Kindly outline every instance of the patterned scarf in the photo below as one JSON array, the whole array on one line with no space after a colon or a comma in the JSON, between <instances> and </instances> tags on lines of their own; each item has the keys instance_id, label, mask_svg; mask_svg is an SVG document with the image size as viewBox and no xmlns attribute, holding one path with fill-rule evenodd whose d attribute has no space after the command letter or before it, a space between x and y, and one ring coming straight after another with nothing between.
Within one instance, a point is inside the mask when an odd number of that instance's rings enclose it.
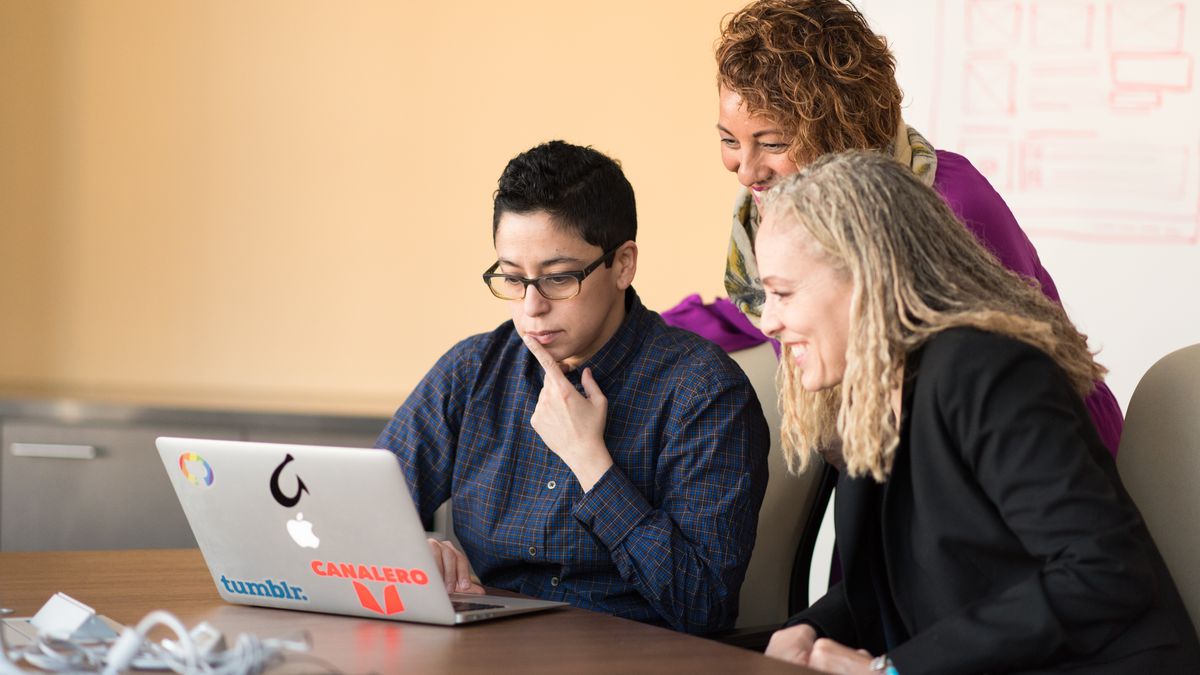
<instances>
[{"instance_id":1,"label":"patterned scarf","mask_svg":"<svg viewBox=\"0 0 1200 675\"><path fill-rule=\"evenodd\" d=\"M733 223L725 275L725 287L731 301L757 325L765 298L753 252L753 241L759 225L757 206L750 190L743 188L738 195L733 214ZM934 148L919 132L902 121L892 142L885 150L898 161L908 166L927 186L932 186L936 172L937 160Z\"/></svg>"}]
</instances>

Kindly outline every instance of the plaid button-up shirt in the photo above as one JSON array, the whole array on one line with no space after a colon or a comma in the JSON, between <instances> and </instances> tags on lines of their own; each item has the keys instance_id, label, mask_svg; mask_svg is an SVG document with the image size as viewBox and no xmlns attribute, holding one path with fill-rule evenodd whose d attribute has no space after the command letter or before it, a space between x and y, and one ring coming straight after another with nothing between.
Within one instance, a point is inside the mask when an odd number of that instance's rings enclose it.
<instances>
[{"instance_id":1,"label":"plaid button-up shirt","mask_svg":"<svg viewBox=\"0 0 1200 675\"><path fill-rule=\"evenodd\" d=\"M419 511L427 523L438 506L452 497L455 532L483 584L698 634L731 626L737 614L738 596L755 539L758 512L766 486L769 433L756 395L741 369L712 343L684 330L668 327L656 313L645 309L631 289L626 319L611 339L568 378L582 391L578 375L588 366L608 401L605 441L615 463L586 495L565 463L546 447L529 423L543 382L543 372L510 323L460 342L442 357L396 413L376 443L399 456Z\"/></svg>"}]
</instances>

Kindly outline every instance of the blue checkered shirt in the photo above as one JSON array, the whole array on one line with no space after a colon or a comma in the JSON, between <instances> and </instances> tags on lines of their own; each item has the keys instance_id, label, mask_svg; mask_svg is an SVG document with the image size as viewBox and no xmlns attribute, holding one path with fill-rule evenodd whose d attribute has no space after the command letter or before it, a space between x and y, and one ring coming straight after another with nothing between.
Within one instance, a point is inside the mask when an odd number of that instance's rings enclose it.
<instances>
[{"instance_id":1,"label":"blue checkered shirt","mask_svg":"<svg viewBox=\"0 0 1200 675\"><path fill-rule=\"evenodd\" d=\"M767 481L768 429L754 391L740 368L715 345L689 332L668 326L629 290L626 319L611 339L568 378L582 391L578 375L588 366L609 402L605 441L615 463L586 495L565 463L549 450L529 424L543 381L543 370L524 345L510 320L491 332L464 339L441 358L396 413L376 443L398 455L422 518L428 523L437 507L452 497L455 532L480 580L486 585L699 634L732 626L737 615L738 595L755 540L757 516Z\"/></svg>"}]
</instances>

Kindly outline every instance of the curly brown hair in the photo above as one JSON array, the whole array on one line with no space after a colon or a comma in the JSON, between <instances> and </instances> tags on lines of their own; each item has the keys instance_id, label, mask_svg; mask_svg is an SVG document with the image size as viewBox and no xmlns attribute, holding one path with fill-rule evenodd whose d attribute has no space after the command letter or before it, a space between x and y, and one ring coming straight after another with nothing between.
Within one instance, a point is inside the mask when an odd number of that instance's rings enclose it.
<instances>
[{"instance_id":1,"label":"curly brown hair","mask_svg":"<svg viewBox=\"0 0 1200 675\"><path fill-rule=\"evenodd\" d=\"M825 153L853 149L886 149L893 140L899 123L902 93L895 78L895 61L884 38L872 32L862 14L852 4L838 0L757 0L726 20L716 51L719 85L740 95L749 114L767 116L791 139L790 157L801 167Z\"/></svg>"}]
</instances>

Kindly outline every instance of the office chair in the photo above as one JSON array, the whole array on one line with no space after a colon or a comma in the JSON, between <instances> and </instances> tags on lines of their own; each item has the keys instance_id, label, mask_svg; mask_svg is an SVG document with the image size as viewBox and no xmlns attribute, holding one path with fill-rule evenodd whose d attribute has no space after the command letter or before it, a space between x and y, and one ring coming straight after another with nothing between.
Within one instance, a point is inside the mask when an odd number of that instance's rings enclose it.
<instances>
[{"instance_id":1,"label":"office chair","mask_svg":"<svg viewBox=\"0 0 1200 675\"><path fill-rule=\"evenodd\" d=\"M770 342L729 354L747 375L758 396L771 432L771 445L768 462L769 480L759 517L756 541L740 596L738 620L733 630L720 632L710 636L723 642L762 651L771 635L790 615L808 606L808 570L822 517L837 474L823 465L812 466L802 477L788 474L780 447L780 416L775 378L778 361Z\"/></svg>"},{"instance_id":2,"label":"office chair","mask_svg":"<svg viewBox=\"0 0 1200 675\"><path fill-rule=\"evenodd\" d=\"M1200 475L1200 343L1168 354L1150 368L1137 385L1128 407L1117 459L1118 470L1125 485L1140 510L1177 586L1193 622L1200 618L1200 535L1194 527L1179 527L1200 511L1200 492L1195 488Z\"/></svg>"}]
</instances>

